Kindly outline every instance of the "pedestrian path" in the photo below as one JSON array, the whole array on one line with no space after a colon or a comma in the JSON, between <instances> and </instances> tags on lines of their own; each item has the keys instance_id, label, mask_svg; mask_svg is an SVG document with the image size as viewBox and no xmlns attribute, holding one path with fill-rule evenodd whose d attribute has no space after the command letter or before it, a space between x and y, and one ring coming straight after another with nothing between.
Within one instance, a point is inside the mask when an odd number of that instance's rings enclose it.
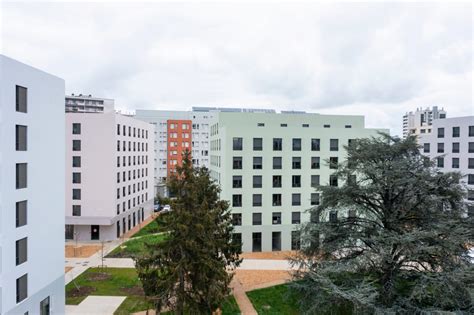
<instances>
[{"instance_id":1,"label":"pedestrian path","mask_svg":"<svg viewBox=\"0 0 474 315\"><path fill-rule=\"evenodd\" d=\"M76 305L66 305L65 312L68 315L113 315L115 311L126 298L125 296L93 296L91 295L84 299L80 304Z\"/></svg>"},{"instance_id":2,"label":"pedestrian path","mask_svg":"<svg viewBox=\"0 0 474 315\"><path fill-rule=\"evenodd\" d=\"M238 280L234 278L231 283L230 286L235 299L240 309L241 313L241 314L246 315L259 315L258 314L253 306L253 305L247 295L242 285Z\"/></svg>"}]
</instances>

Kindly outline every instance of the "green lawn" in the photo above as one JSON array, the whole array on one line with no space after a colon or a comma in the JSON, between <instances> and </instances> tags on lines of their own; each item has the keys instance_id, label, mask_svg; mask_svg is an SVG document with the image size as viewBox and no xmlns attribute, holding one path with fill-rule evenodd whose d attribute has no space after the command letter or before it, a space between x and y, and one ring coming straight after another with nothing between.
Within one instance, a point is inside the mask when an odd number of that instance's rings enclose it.
<instances>
[{"instance_id":1,"label":"green lawn","mask_svg":"<svg viewBox=\"0 0 474 315\"><path fill-rule=\"evenodd\" d=\"M296 293L290 291L289 285L283 284L262 289L254 290L246 293L252 303L258 314L268 314L291 315L300 314L298 303L298 297Z\"/></svg>"},{"instance_id":2,"label":"green lawn","mask_svg":"<svg viewBox=\"0 0 474 315\"><path fill-rule=\"evenodd\" d=\"M151 235L147 235L137 238L132 238L116 248L105 257L110 258L129 258L142 252L145 251L145 243L156 244L164 240L166 236L165 234L153 234Z\"/></svg>"},{"instance_id":3,"label":"green lawn","mask_svg":"<svg viewBox=\"0 0 474 315\"><path fill-rule=\"evenodd\" d=\"M162 225L161 221L164 214L160 214L157 218L148 224L132 236L132 238L139 237L151 234L155 234L164 231Z\"/></svg>"}]
</instances>

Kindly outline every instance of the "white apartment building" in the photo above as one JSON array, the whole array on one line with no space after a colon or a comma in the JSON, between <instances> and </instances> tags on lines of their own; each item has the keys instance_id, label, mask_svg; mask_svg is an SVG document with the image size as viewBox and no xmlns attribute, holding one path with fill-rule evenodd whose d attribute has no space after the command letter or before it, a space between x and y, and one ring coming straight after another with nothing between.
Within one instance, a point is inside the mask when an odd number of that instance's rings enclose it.
<instances>
[{"instance_id":1,"label":"white apartment building","mask_svg":"<svg viewBox=\"0 0 474 315\"><path fill-rule=\"evenodd\" d=\"M468 116L464 117L459 117L435 120L432 125L433 133L419 136L419 142L422 147L422 152L431 158L436 160L436 165L442 172L453 171L457 171L464 175L464 180L467 190L467 199L471 204L468 208L469 215L474 215L474 116Z\"/></svg>"},{"instance_id":2,"label":"white apartment building","mask_svg":"<svg viewBox=\"0 0 474 315\"><path fill-rule=\"evenodd\" d=\"M419 108L414 112L407 112L403 117L403 138L405 138L409 135L417 135L417 136L431 133L432 129L432 124L434 120L438 119L442 119L446 118L446 112L444 109L438 110L438 106L433 106L433 108L427 108L425 109Z\"/></svg>"},{"instance_id":3,"label":"white apartment building","mask_svg":"<svg viewBox=\"0 0 474 315\"><path fill-rule=\"evenodd\" d=\"M65 210L66 220L66 239L83 241L96 240L104 241L116 239L149 217L153 210L154 197L153 190L153 159L154 155L153 126L147 123L115 112L112 100L103 99L80 95L80 96L66 96L66 206ZM87 107L80 109L81 104L87 104Z\"/></svg>"},{"instance_id":4,"label":"white apartment building","mask_svg":"<svg viewBox=\"0 0 474 315\"><path fill-rule=\"evenodd\" d=\"M64 265L64 162L64 96L65 84L63 79L57 77L4 56L0 54L0 314L64 314L65 306Z\"/></svg>"},{"instance_id":5,"label":"white apartment building","mask_svg":"<svg viewBox=\"0 0 474 315\"><path fill-rule=\"evenodd\" d=\"M353 139L377 136L379 131L388 132L387 130L365 128L363 116L346 116L307 114L298 112L272 113L237 113L217 112L211 126L211 175L221 186L221 199L230 201L236 240L242 242L242 251L274 251L295 249L299 247L299 236L295 229L301 223L310 221L308 210L319 204L320 194L314 186L321 184L339 185L342 180L332 175L337 164L346 158L345 147Z\"/></svg>"},{"instance_id":6,"label":"white apartment building","mask_svg":"<svg viewBox=\"0 0 474 315\"><path fill-rule=\"evenodd\" d=\"M170 131L170 125L179 122L183 122L190 121L192 125L191 146L192 161L194 166L199 167L203 166L209 168L209 164L210 160L209 155L209 130L210 122L213 118L215 112L223 111L228 112L274 112L274 110L262 109L230 108L216 107L192 107L192 111L173 111L151 110L136 110L135 114L135 118L151 123L155 126L154 134L155 136L155 166L154 170L155 186L155 193L166 197L168 194L165 184L171 167L175 165L170 165L169 146L171 141L177 141L177 139L171 139Z\"/></svg>"}]
</instances>

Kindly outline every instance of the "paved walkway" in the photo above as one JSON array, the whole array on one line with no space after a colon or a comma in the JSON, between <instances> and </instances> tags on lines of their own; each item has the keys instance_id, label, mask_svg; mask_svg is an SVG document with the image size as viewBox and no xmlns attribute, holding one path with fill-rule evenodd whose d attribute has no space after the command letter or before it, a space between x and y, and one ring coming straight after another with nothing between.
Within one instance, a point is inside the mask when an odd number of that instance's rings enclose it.
<instances>
[{"instance_id":1,"label":"paved walkway","mask_svg":"<svg viewBox=\"0 0 474 315\"><path fill-rule=\"evenodd\" d=\"M65 313L69 315L113 315L115 311L126 298L125 296L94 296L90 295L85 299L78 305L66 305Z\"/></svg>"},{"instance_id":2,"label":"paved walkway","mask_svg":"<svg viewBox=\"0 0 474 315\"><path fill-rule=\"evenodd\" d=\"M235 299L239 307L242 314L245 315L258 315L258 314L253 306L253 305L247 295L242 285L238 280L234 278L231 283L230 286Z\"/></svg>"}]
</instances>

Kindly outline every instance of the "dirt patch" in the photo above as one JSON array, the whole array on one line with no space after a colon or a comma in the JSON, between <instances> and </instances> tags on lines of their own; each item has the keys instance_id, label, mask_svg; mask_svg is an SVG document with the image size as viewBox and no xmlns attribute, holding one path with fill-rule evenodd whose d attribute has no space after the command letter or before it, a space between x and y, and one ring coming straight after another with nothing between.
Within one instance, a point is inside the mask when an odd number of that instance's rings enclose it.
<instances>
[{"instance_id":1,"label":"dirt patch","mask_svg":"<svg viewBox=\"0 0 474 315\"><path fill-rule=\"evenodd\" d=\"M76 247L77 246L71 245L66 245L65 248L65 254L66 258L86 258L91 256L98 252L103 247L100 245L80 245Z\"/></svg>"},{"instance_id":2,"label":"dirt patch","mask_svg":"<svg viewBox=\"0 0 474 315\"><path fill-rule=\"evenodd\" d=\"M234 276L235 280L239 281L245 291L253 290L254 289L264 287L268 284L269 285L274 285L279 283L283 283L291 279L291 275L288 271L282 270L236 270Z\"/></svg>"},{"instance_id":3,"label":"dirt patch","mask_svg":"<svg viewBox=\"0 0 474 315\"><path fill-rule=\"evenodd\" d=\"M74 268L72 267L66 266L65 269L65 273L66 273Z\"/></svg>"},{"instance_id":4,"label":"dirt patch","mask_svg":"<svg viewBox=\"0 0 474 315\"><path fill-rule=\"evenodd\" d=\"M86 275L86 279L92 281L103 281L107 280L111 278L111 275L107 273L101 272L91 272L93 273L89 273Z\"/></svg>"},{"instance_id":5,"label":"dirt patch","mask_svg":"<svg viewBox=\"0 0 474 315\"><path fill-rule=\"evenodd\" d=\"M242 253L239 258L256 259L260 259L281 260L285 260L295 255L297 253L294 251L274 251L270 252L252 252Z\"/></svg>"},{"instance_id":6,"label":"dirt patch","mask_svg":"<svg viewBox=\"0 0 474 315\"><path fill-rule=\"evenodd\" d=\"M144 296L145 294L143 288L140 286L133 286L135 287L131 287L121 288L121 291L125 293L125 295L130 296Z\"/></svg>"},{"instance_id":7,"label":"dirt patch","mask_svg":"<svg viewBox=\"0 0 474 315\"><path fill-rule=\"evenodd\" d=\"M67 291L67 296L70 297L79 297L88 296L95 291L95 289L94 287L86 286L81 286L78 288L75 287L70 290Z\"/></svg>"}]
</instances>

